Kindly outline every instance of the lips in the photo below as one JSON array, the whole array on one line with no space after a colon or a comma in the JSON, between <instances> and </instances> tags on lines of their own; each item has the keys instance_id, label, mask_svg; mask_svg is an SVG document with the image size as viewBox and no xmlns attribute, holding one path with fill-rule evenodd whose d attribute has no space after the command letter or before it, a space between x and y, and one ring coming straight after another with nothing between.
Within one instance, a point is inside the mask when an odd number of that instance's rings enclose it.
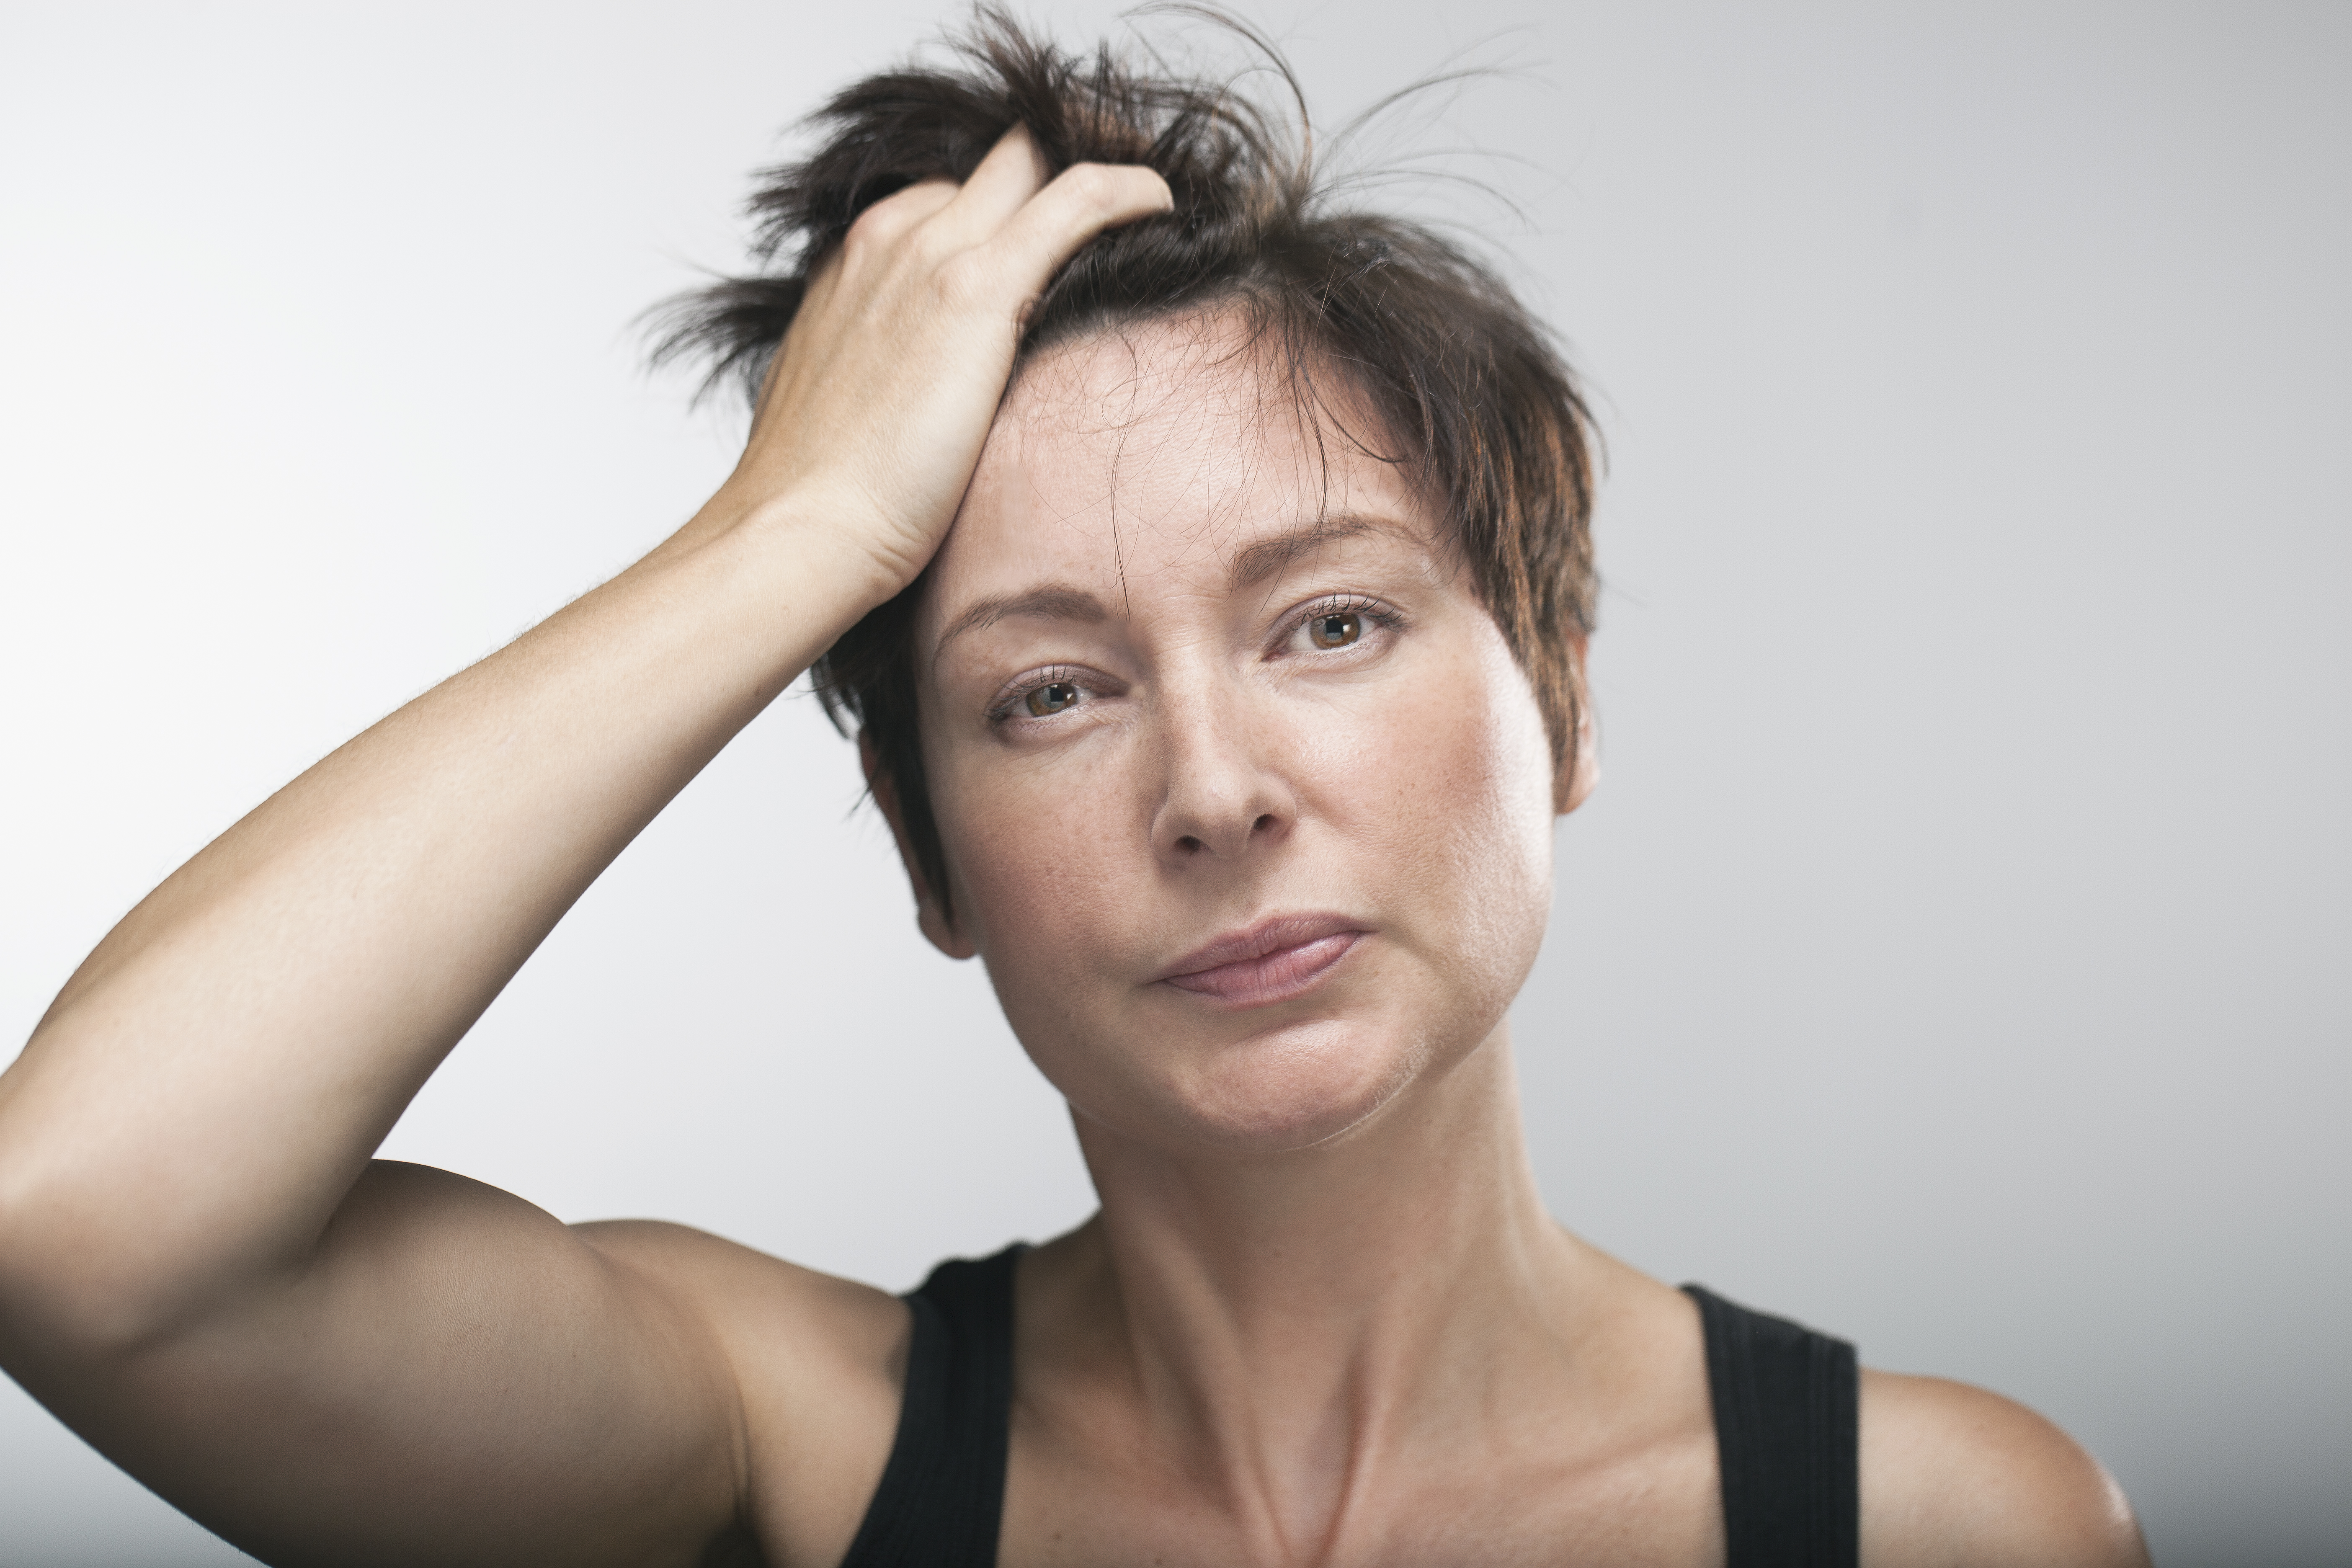
<instances>
[{"instance_id":1,"label":"lips","mask_svg":"<svg viewBox=\"0 0 2352 1568\"><path fill-rule=\"evenodd\" d=\"M1162 984L1237 1005L1255 1006L1289 999L1311 990L1367 933L1361 925L1349 918L1331 913L1276 916L1238 932L1219 938L1171 964L1158 978Z\"/></svg>"}]
</instances>

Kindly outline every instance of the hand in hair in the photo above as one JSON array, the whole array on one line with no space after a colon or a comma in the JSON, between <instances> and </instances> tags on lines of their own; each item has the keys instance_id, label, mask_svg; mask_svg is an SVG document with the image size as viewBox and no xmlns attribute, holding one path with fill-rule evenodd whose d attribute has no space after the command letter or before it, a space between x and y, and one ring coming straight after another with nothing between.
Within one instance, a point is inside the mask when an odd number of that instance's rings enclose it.
<instances>
[{"instance_id":1,"label":"hand in hair","mask_svg":"<svg viewBox=\"0 0 2352 1568\"><path fill-rule=\"evenodd\" d=\"M748 447L711 510L749 519L782 514L816 526L873 574L877 604L914 580L942 538L970 479L1013 366L1026 310L1061 264L1102 229L1171 208L1169 184L1143 165L1075 164L1050 180L1025 129L1006 132L961 186L933 179L911 185L866 209L812 279L803 303L769 369Z\"/></svg>"},{"instance_id":2,"label":"hand in hair","mask_svg":"<svg viewBox=\"0 0 2352 1568\"><path fill-rule=\"evenodd\" d=\"M268 1561L595 1565L698 1561L745 1505L746 1407L781 1411L828 1442L789 1465L779 1538L837 1560L873 1476L841 1473L887 1448L894 1411L888 1357L905 1315L891 1299L669 1226L568 1226L515 1196L452 1173L369 1158L420 1086L589 883L718 751L848 627L916 574L953 513L1008 376L1024 304L1090 235L1169 201L1157 174L1079 165L1048 184L1016 131L960 186L919 184L879 204L837 248L778 358L749 451L711 505L648 557L341 747L236 824L130 913L73 976L0 1084L0 1366L134 1476Z\"/></svg>"}]
</instances>

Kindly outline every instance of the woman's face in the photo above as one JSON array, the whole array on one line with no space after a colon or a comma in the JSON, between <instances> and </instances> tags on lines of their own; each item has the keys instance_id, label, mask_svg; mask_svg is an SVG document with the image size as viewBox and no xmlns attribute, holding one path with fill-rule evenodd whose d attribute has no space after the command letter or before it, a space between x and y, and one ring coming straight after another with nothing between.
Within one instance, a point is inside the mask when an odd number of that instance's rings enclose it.
<instances>
[{"instance_id":1,"label":"woman's face","mask_svg":"<svg viewBox=\"0 0 2352 1568\"><path fill-rule=\"evenodd\" d=\"M1085 1117L1153 1144L1280 1151L1339 1135L1474 1050L1496 1029L1536 955L1549 910L1553 794L1549 749L1536 699L1428 510L1399 471L1297 413L1286 374L1264 373L1224 323L1150 325L1054 351L1027 370L1007 400L933 570L917 633L929 785L948 861L955 925L928 911L925 927L950 951L982 954L1013 1027L1040 1068Z\"/></svg>"}]
</instances>

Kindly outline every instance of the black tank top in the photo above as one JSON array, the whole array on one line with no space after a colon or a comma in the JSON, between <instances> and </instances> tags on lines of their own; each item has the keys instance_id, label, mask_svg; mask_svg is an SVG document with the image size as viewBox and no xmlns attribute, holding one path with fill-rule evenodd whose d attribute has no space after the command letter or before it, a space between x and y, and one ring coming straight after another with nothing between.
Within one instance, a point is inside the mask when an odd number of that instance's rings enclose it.
<instances>
[{"instance_id":1,"label":"black tank top","mask_svg":"<svg viewBox=\"0 0 2352 1568\"><path fill-rule=\"evenodd\" d=\"M994 1568L1006 1469L1012 1385L1013 1281L1017 1245L984 1260L944 1261L907 1300L913 1317L904 1397L894 1449L842 1568ZM1684 1288L1700 1307L1717 1441L1728 1568L1856 1568L1858 1564L1857 1375L1853 1347L1781 1319L1750 1311L1694 1285Z\"/></svg>"}]
</instances>

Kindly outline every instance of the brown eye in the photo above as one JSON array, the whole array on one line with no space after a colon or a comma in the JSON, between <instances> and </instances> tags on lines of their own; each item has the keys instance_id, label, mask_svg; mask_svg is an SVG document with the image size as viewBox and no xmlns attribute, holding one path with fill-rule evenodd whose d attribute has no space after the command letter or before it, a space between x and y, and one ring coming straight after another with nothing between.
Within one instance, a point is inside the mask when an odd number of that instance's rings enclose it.
<instances>
[{"instance_id":1,"label":"brown eye","mask_svg":"<svg viewBox=\"0 0 2352 1568\"><path fill-rule=\"evenodd\" d=\"M1333 612L1314 616L1308 623L1309 637L1318 647L1333 648L1348 646L1360 639L1362 629L1361 616L1355 612Z\"/></svg>"},{"instance_id":2,"label":"brown eye","mask_svg":"<svg viewBox=\"0 0 2352 1568\"><path fill-rule=\"evenodd\" d=\"M1076 702L1080 692L1074 683L1057 680L1034 689L1025 699L1025 707L1032 716L1044 717L1068 708Z\"/></svg>"}]
</instances>

